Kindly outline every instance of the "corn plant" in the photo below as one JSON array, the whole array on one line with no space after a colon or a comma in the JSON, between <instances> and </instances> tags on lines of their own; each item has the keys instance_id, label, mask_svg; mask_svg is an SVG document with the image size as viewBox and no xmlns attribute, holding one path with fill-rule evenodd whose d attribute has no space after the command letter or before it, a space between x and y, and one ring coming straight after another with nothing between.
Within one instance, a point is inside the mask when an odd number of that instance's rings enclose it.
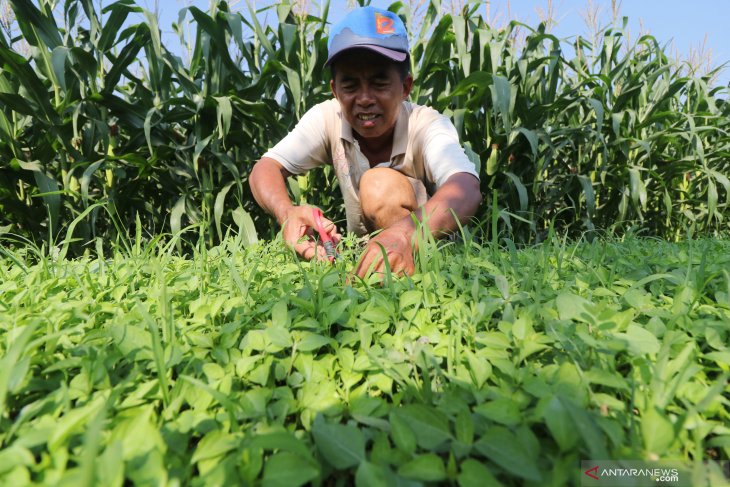
<instances>
[{"instance_id":1,"label":"corn plant","mask_svg":"<svg viewBox=\"0 0 730 487\"><path fill-rule=\"evenodd\" d=\"M99 11L91 0L64 1L62 16L54 15L55 1L10 0L21 36L0 35L0 227L40 242L55 240L72 220L96 202L105 202L108 210L94 209L77 227L79 245L97 236L113 241L140 223L150 236L199 224L209 243L219 241L230 227L272 235L272 222L253 203L246 180L253 163L291 128L308 108L330 96L325 62L329 4L324 2L316 14L297 9L287 2L258 11L248 4L236 13L220 1L208 13L192 7L182 9L174 28L191 54L186 60L164 47L156 17L128 0L115 1ZM692 77L649 35L629 44L624 34L625 25L609 25L592 38L558 39L542 25L531 27L514 22L500 30L490 26L469 2L459 16L446 13L438 0L416 13L400 2L392 5L410 27L415 102L432 105L451 117L481 175L485 203L476 216L477 223L495 236L506 229L517 242L540 241L553 226L573 234L641 228L652 234L677 240L689 227L709 235L727 227L729 154L727 89L711 85L712 76ZM319 204L333 217L342 218L343 212L331 168L288 181L294 201ZM275 13L275 22L263 24L262 13ZM516 29L528 32L524 42L517 43ZM28 54L19 52L20 39L29 45Z\"/></svg>"},{"instance_id":2,"label":"corn plant","mask_svg":"<svg viewBox=\"0 0 730 487\"><path fill-rule=\"evenodd\" d=\"M728 204L728 132L726 90L709 86L708 79L684 77L681 65L670 62L657 40L647 35L625 50L624 26L610 26L599 32L597 45L578 37L572 46L573 58L565 56L566 43L547 32L544 24L534 28L513 22L503 31L494 31L469 7L458 17L441 16L433 3L416 41L414 54L418 83L415 93L416 100L450 113L481 170L484 193L498 192L500 213L509 226L509 215L517 216L516 230L523 238L538 237L556 222L579 231L638 225L652 233L676 239L688 224L709 232L724 228ZM517 49L514 45L516 28L529 29L523 48ZM485 221L490 210L480 216Z\"/></svg>"}]
</instances>

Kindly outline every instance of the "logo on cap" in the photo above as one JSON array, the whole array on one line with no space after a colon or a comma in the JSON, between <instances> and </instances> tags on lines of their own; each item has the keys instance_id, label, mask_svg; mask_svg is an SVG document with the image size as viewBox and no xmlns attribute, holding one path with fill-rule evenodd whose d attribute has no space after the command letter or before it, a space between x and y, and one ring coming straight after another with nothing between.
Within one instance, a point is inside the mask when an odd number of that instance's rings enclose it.
<instances>
[{"instance_id":1,"label":"logo on cap","mask_svg":"<svg viewBox=\"0 0 730 487\"><path fill-rule=\"evenodd\" d=\"M394 22L392 18L386 16L379 13L375 13L376 32L379 34L395 34Z\"/></svg>"}]
</instances>

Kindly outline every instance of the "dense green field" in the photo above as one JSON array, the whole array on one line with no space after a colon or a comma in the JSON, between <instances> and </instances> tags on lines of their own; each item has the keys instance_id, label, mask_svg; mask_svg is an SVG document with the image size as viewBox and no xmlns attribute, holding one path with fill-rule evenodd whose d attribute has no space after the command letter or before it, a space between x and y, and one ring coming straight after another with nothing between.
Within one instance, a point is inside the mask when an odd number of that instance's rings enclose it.
<instances>
[{"instance_id":1,"label":"dense green field","mask_svg":"<svg viewBox=\"0 0 730 487\"><path fill-rule=\"evenodd\" d=\"M521 250L469 244L422 245L416 276L377 282L348 282L358 244L349 239L336 266L299 262L277 241L243 248L235 239L185 258L175 256L173 243L132 244L107 256L92 251L78 261L30 248L0 251L0 485L122 485L129 481L142 485L295 485L310 482L332 485L414 485L431 482L471 485L579 485L581 459L678 459L695 468L694 485L725 485L717 469L702 467L702 460L727 460L730 453L729 403L730 241L702 240L677 244L631 238L620 241L567 244L554 237L546 244Z\"/></svg>"}]
</instances>

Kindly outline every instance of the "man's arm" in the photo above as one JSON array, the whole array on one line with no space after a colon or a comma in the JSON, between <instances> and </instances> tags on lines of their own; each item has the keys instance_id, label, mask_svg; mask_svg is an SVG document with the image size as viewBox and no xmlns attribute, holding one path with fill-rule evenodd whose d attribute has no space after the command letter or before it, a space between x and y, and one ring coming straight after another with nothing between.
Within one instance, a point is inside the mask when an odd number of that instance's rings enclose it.
<instances>
[{"instance_id":1,"label":"man's arm","mask_svg":"<svg viewBox=\"0 0 730 487\"><path fill-rule=\"evenodd\" d=\"M448 178L424 206L413 213L418 221L426 220L429 229L435 236L440 237L456 230L458 226L454 218L454 213L462 224L474 215L481 202L479 180L470 173L457 173ZM369 242L361 258L355 273L363 279L369 272L384 272L381 244L385 250L393 273L401 273L412 274L415 270L413 255L412 237L416 230L416 226L410 214L384 230Z\"/></svg>"},{"instance_id":2,"label":"man's arm","mask_svg":"<svg viewBox=\"0 0 730 487\"><path fill-rule=\"evenodd\" d=\"M262 157L254 166L249 177L249 182L254 198L257 202L264 210L275 218L281 226L285 220L288 212L293 205L289 197L286 186L286 178L291 175L283 166L274 159Z\"/></svg>"},{"instance_id":3,"label":"man's arm","mask_svg":"<svg viewBox=\"0 0 730 487\"><path fill-rule=\"evenodd\" d=\"M443 236L458 229L452 210L458 218L460 223L465 224L470 218L474 216L482 200L479 180L470 173L456 173L450 177L436 192L423 208L415 212L417 219L423 222L423 214L427 216L427 224L433 234L438 237Z\"/></svg>"},{"instance_id":4,"label":"man's arm","mask_svg":"<svg viewBox=\"0 0 730 487\"><path fill-rule=\"evenodd\" d=\"M286 179L290 174L280 163L271 158L263 157L254 166L249 177L249 183L255 200L266 212L273 216L282 227L284 240L301 256L306 260L310 260L316 255L321 259L326 259L326 253L322 245L318 245L310 238L313 234L312 230L315 225L311 207L305 207L295 206L289 197L286 186ZM334 225L330 220L322 217L322 222L327 232L338 242L341 238Z\"/></svg>"}]
</instances>

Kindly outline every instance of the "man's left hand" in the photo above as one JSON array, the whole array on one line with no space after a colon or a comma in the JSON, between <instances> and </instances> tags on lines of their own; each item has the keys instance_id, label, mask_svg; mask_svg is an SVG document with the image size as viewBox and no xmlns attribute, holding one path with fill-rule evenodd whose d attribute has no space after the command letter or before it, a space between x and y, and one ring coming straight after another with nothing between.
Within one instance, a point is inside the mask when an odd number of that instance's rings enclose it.
<instances>
[{"instance_id":1,"label":"man's left hand","mask_svg":"<svg viewBox=\"0 0 730 487\"><path fill-rule=\"evenodd\" d=\"M369 241L361 257L354 274L363 279L370 273L384 274L386 269L383 257L383 249L385 250L392 273L396 275L402 274L413 275L415 268L411 239L414 232L413 224L407 225L396 224L384 230Z\"/></svg>"}]
</instances>

